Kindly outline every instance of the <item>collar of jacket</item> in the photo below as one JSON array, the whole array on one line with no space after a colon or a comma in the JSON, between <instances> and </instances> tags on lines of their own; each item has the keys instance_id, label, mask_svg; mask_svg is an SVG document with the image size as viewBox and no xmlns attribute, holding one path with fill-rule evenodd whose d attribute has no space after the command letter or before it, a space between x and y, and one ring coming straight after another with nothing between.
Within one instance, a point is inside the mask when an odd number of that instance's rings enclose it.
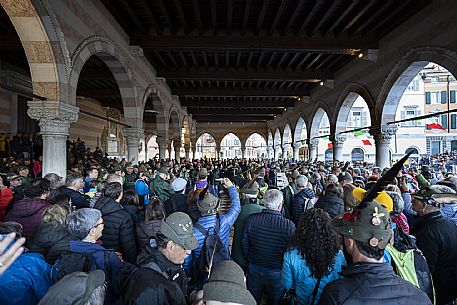
<instances>
[{"instance_id":1,"label":"collar of jacket","mask_svg":"<svg viewBox=\"0 0 457 305\"><path fill-rule=\"evenodd\" d=\"M281 216L282 218L282 213L279 211L272 210L265 208L266 209L262 210L262 213L271 214L275 214L273 215Z\"/></svg>"},{"instance_id":2,"label":"collar of jacket","mask_svg":"<svg viewBox=\"0 0 457 305\"><path fill-rule=\"evenodd\" d=\"M421 216L417 219L415 224L414 226L414 230L417 230L424 226L429 224L439 219L443 218L443 217L440 210L437 211L433 212L432 212L425 215Z\"/></svg>"},{"instance_id":3,"label":"collar of jacket","mask_svg":"<svg viewBox=\"0 0 457 305\"><path fill-rule=\"evenodd\" d=\"M393 274L393 270L391 265L384 263L358 263L347 266L341 273L344 277L350 277L355 276L359 274L366 274L369 276L383 277L389 274Z\"/></svg>"},{"instance_id":4,"label":"collar of jacket","mask_svg":"<svg viewBox=\"0 0 457 305\"><path fill-rule=\"evenodd\" d=\"M137 261L138 265L145 265L151 262L156 263L162 271L168 274L169 278L173 280L176 278L176 274L180 273L181 269L182 269L180 265L177 265L167 259L157 248L153 248L147 245L144 249L145 253L140 254Z\"/></svg>"}]
</instances>

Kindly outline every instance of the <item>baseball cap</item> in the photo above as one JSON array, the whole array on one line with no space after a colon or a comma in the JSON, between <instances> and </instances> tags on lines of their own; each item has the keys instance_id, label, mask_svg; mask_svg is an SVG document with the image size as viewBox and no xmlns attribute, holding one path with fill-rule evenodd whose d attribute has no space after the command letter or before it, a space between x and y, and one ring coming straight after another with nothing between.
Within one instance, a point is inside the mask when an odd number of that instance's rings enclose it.
<instances>
[{"instance_id":1,"label":"baseball cap","mask_svg":"<svg viewBox=\"0 0 457 305\"><path fill-rule=\"evenodd\" d=\"M184 248L188 250L193 250L198 247L198 241L195 236L193 232L193 226L192 221L188 215L184 213L180 212L176 212L171 214L161 222L160 228L160 232L169 239L175 243L180 245Z\"/></svg>"},{"instance_id":2,"label":"baseball cap","mask_svg":"<svg viewBox=\"0 0 457 305\"><path fill-rule=\"evenodd\" d=\"M172 185L173 189L175 192L179 192L185 189L187 184L187 181L185 179L181 178L177 178L173 181Z\"/></svg>"}]
</instances>

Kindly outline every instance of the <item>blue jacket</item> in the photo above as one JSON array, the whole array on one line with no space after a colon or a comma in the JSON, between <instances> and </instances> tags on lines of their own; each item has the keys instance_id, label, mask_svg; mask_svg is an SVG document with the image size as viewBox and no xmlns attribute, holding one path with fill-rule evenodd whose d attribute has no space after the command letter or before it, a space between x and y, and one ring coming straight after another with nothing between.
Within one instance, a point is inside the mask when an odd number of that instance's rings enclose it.
<instances>
[{"instance_id":1,"label":"blue jacket","mask_svg":"<svg viewBox=\"0 0 457 305\"><path fill-rule=\"evenodd\" d=\"M134 187L135 191L138 195L139 196L144 198L143 204L145 204L145 205L149 203L149 193L150 193L148 184L142 179L137 179L135 182Z\"/></svg>"},{"instance_id":2,"label":"blue jacket","mask_svg":"<svg viewBox=\"0 0 457 305\"><path fill-rule=\"evenodd\" d=\"M443 216L444 217L449 219L452 221L457 225L457 204L445 204L441 209L441 213Z\"/></svg>"},{"instance_id":3,"label":"blue jacket","mask_svg":"<svg viewBox=\"0 0 457 305\"><path fill-rule=\"evenodd\" d=\"M52 284L51 277L51 266L45 262L44 258L41 254L35 253L23 253L0 277L0 304L5 305L14 305L18 304L25 305L36 305L46 293Z\"/></svg>"},{"instance_id":4,"label":"blue jacket","mask_svg":"<svg viewBox=\"0 0 457 305\"><path fill-rule=\"evenodd\" d=\"M230 231L231 227L235 222L239 215L241 210L239 196L235 186L228 187L228 193L230 197L231 201L231 206L227 213L219 216L220 220L220 225L219 236L221 240L224 244L227 250L227 253L229 253L229 247ZM199 255L202 250L205 237L199 230L194 227L193 231L199 243L198 247L194 250L193 250L191 255L187 256L184 262L184 268L189 276L191 276L192 265L197 262ZM216 214L211 215L203 216L199 218L198 223L206 230L215 227L216 223Z\"/></svg>"},{"instance_id":5,"label":"blue jacket","mask_svg":"<svg viewBox=\"0 0 457 305\"><path fill-rule=\"evenodd\" d=\"M297 298L299 304L311 304L314 288L317 283L317 279L312 276L306 261L296 249L289 249L284 255L284 260L281 275L281 282L284 288L288 290L294 287ZM340 278L339 272L342 272L342 267L346 265L346 263L343 252L339 251L335 257L335 264L330 274L321 278L315 302L316 305L324 288L328 283Z\"/></svg>"}]
</instances>

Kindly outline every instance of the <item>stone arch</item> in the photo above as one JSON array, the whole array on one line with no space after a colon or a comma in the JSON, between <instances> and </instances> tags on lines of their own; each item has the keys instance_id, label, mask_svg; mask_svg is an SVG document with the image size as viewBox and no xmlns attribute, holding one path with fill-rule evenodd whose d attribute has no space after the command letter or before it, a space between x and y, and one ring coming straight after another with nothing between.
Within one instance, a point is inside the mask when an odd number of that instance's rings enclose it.
<instances>
[{"instance_id":1,"label":"stone arch","mask_svg":"<svg viewBox=\"0 0 457 305\"><path fill-rule=\"evenodd\" d=\"M363 98L368 107L370 113L370 117L372 122L375 120L376 114L376 109L375 102L371 94L367 88L360 84L356 83L349 83L343 91L339 98L337 103L336 110L333 116L331 125L335 125L335 134L346 130L347 122L349 115L351 109L354 103L359 96Z\"/></svg>"},{"instance_id":2,"label":"stone arch","mask_svg":"<svg viewBox=\"0 0 457 305\"><path fill-rule=\"evenodd\" d=\"M412 80L428 62L433 62L445 68L454 75L457 75L457 53L452 50L440 47L428 46L411 49L405 54L390 71L383 84L377 99L377 114L375 120L372 121L372 125L385 124L395 120L396 111L401 97L408 85Z\"/></svg>"},{"instance_id":3,"label":"stone arch","mask_svg":"<svg viewBox=\"0 0 457 305\"><path fill-rule=\"evenodd\" d=\"M182 117L184 118L183 119L180 125L181 126L184 128L184 144L190 146L191 142L191 122L189 122L189 117L190 116L186 115Z\"/></svg>"},{"instance_id":4,"label":"stone arch","mask_svg":"<svg viewBox=\"0 0 457 305\"><path fill-rule=\"evenodd\" d=\"M135 85L134 73L130 66L129 56L113 41L104 36L96 35L87 38L79 44L72 57L72 65L70 73L69 91L70 93L70 104L75 105L76 101L76 90L80 74L85 64L90 57L95 55L107 65L114 77L118 86L122 100L124 112L124 116L129 123L137 127L141 127L143 118L143 106L142 101L137 101L137 88Z\"/></svg>"},{"instance_id":5,"label":"stone arch","mask_svg":"<svg viewBox=\"0 0 457 305\"><path fill-rule=\"evenodd\" d=\"M306 136L308 135L307 133L308 129L307 127L308 125L306 121L305 122L306 117L303 116L299 116L296 121L295 125L295 129L293 139L294 143L304 139L300 139L303 128L306 130Z\"/></svg>"},{"instance_id":6,"label":"stone arch","mask_svg":"<svg viewBox=\"0 0 457 305\"><path fill-rule=\"evenodd\" d=\"M293 138L292 137L293 133L292 128L291 128L289 123L286 123L284 126L282 134L282 142L283 146L285 144L292 145Z\"/></svg>"},{"instance_id":7,"label":"stone arch","mask_svg":"<svg viewBox=\"0 0 457 305\"><path fill-rule=\"evenodd\" d=\"M203 130L199 132L196 137L196 141L198 141L198 140L202 135L207 134L208 134L213 137L213 138L216 142L216 138L217 139L212 132L205 130Z\"/></svg>"},{"instance_id":8,"label":"stone arch","mask_svg":"<svg viewBox=\"0 0 457 305\"><path fill-rule=\"evenodd\" d=\"M152 105L153 110L157 110L156 123L156 128L157 136L161 138L167 139L168 135L168 126L169 122L167 119L167 114L165 110L164 104L160 92L156 86L150 85L146 90L142 100L143 109L145 109L147 105L146 104L149 100Z\"/></svg>"},{"instance_id":9,"label":"stone arch","mask_svg":"<svg viewBox=\"0 0 457 305\"><path fill-rule=\"evenodd\" d=\"M282 145L282 140L280 130L279 128L276 128L273 139L273 145L276 149L277 146L281 147Z\"/></svg>"},{"instance_id":10,"label":"stone arch","mask_svg":"<svg viewBox=\"0 0 457 305\"><path fill-rule=\"evenodd\" d=\"M329 114L331 113L328 108L327 105L321 102L322 103L318 103L316 109L313 113L313 115L311 119L311 123L310 127L308 131L309 136L308 137L310 140L318 136L320 123L322 119L324 114L326 114L330 120L331 116ZM332 127L330 123L330 129L332 132Z\"/></svg>"},{"instance_id":11,"label":"stone arch","mask_svg":"<svg viewBox=\"0 0 457 305\"><path fill-rule=\"evenodd\" d=\"M246 143L249 138L254 134L258 134L262 137L268 147L268 143L267 140L265 136L262 131L256 130L251 130L247 135L246 137L242 139L242 144L243 142L245 147L246 145ZM270 135L270 132L269 133Z\"/></svg>"},{"instance_id":12,"label":"stone arch","mask_svg":"<svg viewBox=\"0 0 457 305\"><path fill-rule=\"evenodd\" d=\"M168 115L169 119L169 125L171 122L171 126L168 126L172 128L172 140L175 141L181 141L181 122L179 116L178 111L175 105L173 105L170 110Z\"/></svg>"},{"instance_id":13,"label":"stone arch","mask_svg":"<svg viewBox=\"0 0 457 305\"><path fill-rule=\"evenodd\" d=\"M54 13L48 7L44 1L34 0L25 0L21 1L2 1L1 5L10 19L15 28L25 52L30 70L32 85L32 89L34 94L45 98L49 101L68 101L68 93L66 86L69 78L68 74L69 60L66 55L69 53L65 42L61 34L60 26L55 17Z\"/></svg>"}]
</instances>

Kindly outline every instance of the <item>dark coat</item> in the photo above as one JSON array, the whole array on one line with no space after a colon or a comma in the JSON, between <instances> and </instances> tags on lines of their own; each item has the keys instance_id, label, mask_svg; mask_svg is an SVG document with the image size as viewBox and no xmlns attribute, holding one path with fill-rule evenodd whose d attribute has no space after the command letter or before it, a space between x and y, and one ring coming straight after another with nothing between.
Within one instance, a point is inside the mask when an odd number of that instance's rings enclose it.
<instances>
[{"instance_id":1,"label":"dark coat","mask_svg":"<svg viewBox=\"0 0 457 305\"><path fill-rule=\"evenodd\" d=\"M343 199L338 197L339 196L331 195L323 195L325 196L321 196L314 206L316 208L320 208L324 210L329 214L332 219L343 214L344 212L344 203Z\"/></svg>"},{"instance_id":2,"label":"dark coat","mask_svg":"<svg viewBox=\"0 0 457 305\"><path fill-rule=\"evenodd\" d=\"M265 209L260 213L249 215L245 224L244 231L241 243L243 254L249 264L253 264L264 267L275 269L281 269L283 262L283 255L286 250L286 246L289 240L295 231L295 226L293 222L283 217L281 212Z\"/></svg>"},{"instance_id":3,"label":"dark coat","mask_svg":"<svg viewBox=\"0 0 457 305\"><path fill-rule=\"evenodd\" d=\"M178 193L174 193L164 204L166 215L169 215L175 212L182 212L187 214L188 213L187 202L187 198L185 194Z\"/></svg>"},{"instance_id":4,"label":"dark coat","mask_svg":"<svg viewBox=\"0 0 457 305\"><path fill-rule=\"evenodd\" d=\"M427 261L432 276L436 294L437 304L446 304L457 298L457 290L454 288L457 281L457 226L450 220L442 216L440 211L436 211L418 218L415 223L412 234L416 237L416 243L418 247L423 253Z\"/></svg>"},{"instance_id":5,"label":"dark coat","mask_svg":"<svg viewBox=\"0 0 457 305\"><path fill-rule=\"evenodd\" d=\"M138 264L142 265L150 263L154 263L158 270L155 270L149 267L143 267L138 269L132 273L128 274L121 274L119 281L121 283L122 305L147 305L151 304L160 305L188 305L186 296L187 292L187 278L184 271L181 267L170 262L159 250L146 247L138 257Z\"/></svg>"},{"instance_id":6,"label":"dark coat","mask_svg":"<svg viewBox=\"0 0 457 305\"><path fill-rule=\"evenodd\" d=\"M405 280L397 276L390 265L383 263L358 263L347 267L342 273L343 277L326 285L324 290L320 297L318 305L334 305L338 304L353 305L408 305L412 304L417 305L431 305L431 302L427 295L419 289Z\"/></svg>"},{"instance_id":7,"label":"dark coat","mask_svg":"<svg viewBox=\"0 0 457 305\"><path fill-rule=\"evenodd\" d=\"M61 255L70 250L70 242L71 238L66 225L54 224L46 223L42 223L36 228L35 233L32 239L29 244L29 248L30 252L34 252L42 254L45 258L45 259L49 264L53 265L55 262Z\"/></svg>"},{"instance_id":8,"label":"dark coat","mask_svg":"<svg viewBox=\"0 0 457 305\"><path fill-rule=\"evenodd\" d=\"M95 208L101 211L104 223L104 227L101 239L103 242L103 246L108 249L115 249L123 254L123 259L134 264L137 254L134 228L130 214L123 210L123 209L119 203L112 199L107 197L101 197L96 203L94 208Z\"/></svg>"},{"instance_id":9,"label":"dark coat","mask_svg":"<svg viewBox=\"0 0 457 305\"><path fill-rule=\"evenodd\" d=\"M293 207L290 219L296 224L294 225L298 225L300 218L304 211L313 207L313 202L309 201L307 202L309 202L305 208L305 201L307 201L307 199L312 199L316 196L315 195L314 191L310 188L305 188L293 196Z\"/></svg>"},{"instance_id":10,"label":"dark coat","mask_svg":"<svg viewBox=\"0 0 457 305\"><path fill-rule=\"evenodd\" d=\"M76 209L86 208L90 208L89 201L90 203L90 199L88 196L84 195L79 192L69 188L65 187L61 187L58 191L69 196L71 200L71 204L76 207Z\"/></svg>"},{"instance_id":11,"label":"dark coat","mask_svg":"<svg viewBox=\"0 0 457 305\"><path fill-rule=\"evenodd\" d=\"M122 205L123 209L131 216L133 222L133 226L136 227L138 223L139 223L144 220L144 212L137 207L138 206L128 205Z\"/></svg>"},{"instance_id":12,"label":"dark coat","mask_svg":"<svg viewBox=\"0 0 457 305\"><path fill-rule=\"evenodd\" d=\"M32 238L35 230L37 226L41 223L43 216L44 212L47 208L51 206L47 201L37 198L27 198L15 203L13 207L7 214L4 221L14 221L20 223L23 227L23 235L28 241Z\"/></svg>"},{"instance_id":13,"label":"dark coat","mask_svg":"<svg viewBox=\"0 0 457 305\"><path fill-rule=\"evenodd\" d=\"M160 231L160 228L161 220L150 220L152 221L138 223L136 227L136 233L138 246L140 249L144 247L145 246L150 244L150 240L151 238L155 238L156 234Z\"/></svg>"}]
</instances>

